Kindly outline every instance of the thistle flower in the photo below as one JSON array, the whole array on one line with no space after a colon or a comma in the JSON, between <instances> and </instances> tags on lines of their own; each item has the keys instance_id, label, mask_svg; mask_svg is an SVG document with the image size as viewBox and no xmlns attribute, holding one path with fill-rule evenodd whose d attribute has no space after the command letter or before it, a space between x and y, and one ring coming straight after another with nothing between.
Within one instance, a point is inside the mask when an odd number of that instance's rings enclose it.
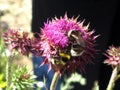
<instances>
[{"instance_id":1,"label":"thistle flower","mask_svg":"<svg viewBox=\"0 0 120 90\"><path fill-rule=\"evenodd\" d=\"M80 69L82 71L84 70L84 66L87 64L92 62L93 55L96 53L96 50L94 49L96 36L93 35L94 31L89 31L88 26L89 28L89 25L85 26L83 26L84 20L83 22L79 22L78 23L77 18L71 17L73 18L68 18L66 14L64 17L62 17L59 19L55 17L55 19L51 19L53 20L47 22L41 30L41 34L40 35L41 38L40 43L39 41L37 45L36 43L35 49L40 51L39 55L44 57L44 61L42 64L42 65L47 64L49 64L49 69L50 71L52 67L55 71L60 71L58 72L62 73L66 70L70 72L75 72L76 69Z\"/></svg>"},{"instance_id":2,"label":"thistle flower","mask_svg":"<svg viewBox=\"0 0 120 90\"><path fill-rule=\"evenodd\" d=\"M22 30L18 29L17 30L9 29L8 32L4 33L4 41L6 45L7 45L10 50L14 49L23 54L23 55L27 55L31 52L32 46L32 40L29 36L27 32L23 32Z\"/></svg>"},{"instance_id":3,"label":"thistle flower","mask_svg":"<svg viewBox=\"0 0 120 90\"><path fill-rule=\"evenodd\" d=\"M111 47L110 46L108 50L107 50L105 55L109 58L105 60L104 63L108 63L107 64L112 66L116 66L120 65L120 47L116 47L112 46Z\"/></svg>"}]
</instances>

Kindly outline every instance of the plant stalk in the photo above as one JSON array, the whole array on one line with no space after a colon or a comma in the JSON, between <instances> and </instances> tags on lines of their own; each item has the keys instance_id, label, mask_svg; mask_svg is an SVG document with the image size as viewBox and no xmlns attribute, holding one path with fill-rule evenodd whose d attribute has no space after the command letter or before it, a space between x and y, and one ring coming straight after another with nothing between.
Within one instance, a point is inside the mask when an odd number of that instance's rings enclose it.
<instances>
[{"instance_id":1,"label":"plant stalk","mask_svg":"<svg viewBox=\"0 0 120 90\"><path fill-rule=\"evenodd\" d=\"M57 70L54 74L50 88L50 90L56 90L56 86L59 78L60 76L60 74Z\"/></svg>"},{"instance_id":2,"label":"plant stalk","mask_svg":"<svg viewBox=\"0 0 120 90\"><path fill-rule=\"evenodd\" d=\"M113 69L112 73L108 86L106 90L113 90L117 76L118 71L118 67L117 66Z\"/></svg>"},{"instance_id":3,"label":"plant stalk","mask_svg":"<svg viewBox=\"0 0 120 90\"><path fill-rule=\"evenodd\" d=\"M6 81L7 83L6 90L10 90L11 85L12 81L12 74L11 76L12 72L11 70L12 66L12 62L13 56L10 56L8 60L7 59L6 72Z\"/></svg>"}]
</instances>

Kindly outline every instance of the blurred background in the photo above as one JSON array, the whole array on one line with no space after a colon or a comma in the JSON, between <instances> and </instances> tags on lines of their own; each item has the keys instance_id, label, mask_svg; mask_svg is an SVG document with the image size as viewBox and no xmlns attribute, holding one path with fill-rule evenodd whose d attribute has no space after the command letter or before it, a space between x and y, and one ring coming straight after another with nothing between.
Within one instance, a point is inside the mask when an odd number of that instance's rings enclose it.
<instances>
[{"instance_id":1,"label":"blurred background","mask_svg":"<svg viewBox=\"0 0 120 90\"><path fill-rule=\"evenodd\" d=\"M27 31L30 31L31 29L32 12L32 0L16 0L18 1L12 0L0 0L0 10L3 14L1 18L1 22L6 23L7 23L10 28L22 28Z\"/></svg>"},{"instance_id":2,"label":"blurred background","mask_svg":"<svg viewBox=\"0 0 120 90\"><path fill-rule=\"evenodd\" d=\"M5 90L6 85L5 76L5 70L7 57L5 55L6 53L8 57L9 56L9 52L5 47L2 36L3 33L9 29L9 28L14 29L22 28L24 31L31 32L31 28L32 12L32 0L0 0L0 90L2 89ZM30 58L20 55L15 58L18 59L13 62L16 65L27 65L28 68L32 70L33 66L32 61L31 62Z\"/></svg>"},{"instance_id":3,"label":"blurred background","mask_svg":"<svg viewBox=\"0 0 120 90\"><path fill-rule=\"evenodd\" d=\"M84 20L85 18L85 25L87 25L90 21L90 29L95 29L95 35L100 34L100 37L98 38L96 43L99 45L96 48L100 50L99 52L100 54L95 55L94 64L86 66L86 72L81 74L79 71L78 73L82 75L86 80L86 84L82 85L77 82L73 82L70 84L74 85L74 89L67 89L69 90L93 90L94 85L99 84L100 90L105 90L109 80L111 73L111 67L103 64L103 61L105 58L103 54L107 48L108 50L109 45L113 45L118 46L120 45L120 32L119 28L120 22L119 24L120 16L119 8L120 6L120 1L118 0L0 0L0 37L3 30L7 30L9 28L23 28L23 30L36 33L36 32L40 32L40 27L43 27L45 21L46 23L47 19L50 19L56 16L59 18L60 16L64 16L64 15L67 11L68 17L72 18L70 17L75 16L76 18L79 14L80 16L78 20ZM34 73L40 78L37 78L38 81L42 79L39 66L41 62L41 58L32 57L31 59L30 59L26 57L22 57L21 59L20 57L19 63L26 64L31 68L34 69ZM120 90L120 83L119 79L116 83L115 89L113 90ZM43 67L44 74L47 75L47 74L44 68ZM34 36L37 37L37 35ZM65 90L67 90L66 89L62 89ZM94 90L98 90L96 89L94 89Z\"/></svg>"}]
</instances>

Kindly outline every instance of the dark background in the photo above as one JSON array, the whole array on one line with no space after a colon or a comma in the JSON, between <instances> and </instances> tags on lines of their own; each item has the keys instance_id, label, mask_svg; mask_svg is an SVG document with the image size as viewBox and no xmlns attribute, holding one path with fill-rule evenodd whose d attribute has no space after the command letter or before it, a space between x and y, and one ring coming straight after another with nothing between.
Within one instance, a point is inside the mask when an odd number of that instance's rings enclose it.
<instances>
[{"instance_id":1,"label":"dark background","mask_svg":"<svg viewBox=\"0 0 120 90\"><path fill-rule=\"evenodd\" d=\"M120 18L119 8L120 6L120 0L33 0L33 11L32 16L33 14L32 25L32 31L35 32L40 32L40 28L43 27L45 21L46 23L47 19L50 19L56 16L58 17L63 16L67 11L68 17L70 17L75 16L76 18L79 14L80 15L79 20L81 20L85 19L85 25L90 22L90 29L94 29L96 30L95 35L100 34L100 37L98 38L96 43L99 45L95 48L100 49L99 54L96 55L95 60L95 64L86 66L86 70L85 74L83 74L87 79L87 85L85 86L80 86L76 84L74 90L91 90L92 85L93 87L93 81L95 80L99 80L100 90L105 90L109 80L109 78L111 74L111 67L103 64L103 60L106 58L103 54L108 47L110 45L119 46L120 44L120 22L119 24ZM114 90L120 90L120 83L118 80Z\"/></svg>"}]
</instances>

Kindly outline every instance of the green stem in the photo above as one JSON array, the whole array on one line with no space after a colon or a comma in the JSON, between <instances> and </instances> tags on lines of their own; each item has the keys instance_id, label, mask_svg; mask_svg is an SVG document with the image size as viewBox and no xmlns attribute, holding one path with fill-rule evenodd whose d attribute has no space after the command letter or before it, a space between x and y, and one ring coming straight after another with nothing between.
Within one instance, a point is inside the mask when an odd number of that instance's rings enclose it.
<instances>
[{"instance_id":1,"label":"green stem","mask_svg":"<svg viewBox=\"0 0 120 90\"><path fill-rule=\"evenodd\" d=\"M60 73L58 71L56 72L55 72L52 80L51 87L50 85L50 90L56 90L56 86L59 78L60 77Z\"/></svg>"},{"instance_id":2,"label":"green stem","mask_svg":"<svg viewBox=\"0 0 120 90\"><path fill-rule=\"evenodd\" d=\"M113 90L115 83L118 71L118 67L116 66L113 70L110 80L108 86L106 90Z\"/></svg>"},{"instance_id":3,"label":"green stem","mask_svg":"<svg viewBox=\"0 0 120 90\"><path fill-rule=\"evenodd\" d=\"M6 90L10 90L11 85L12 81L12 77L11 73L12 73L11 69L12 65L12 61L13 57L11 55L7 61L6 70L6 81L7 83Z\"/></svg>"}]
</instances>

